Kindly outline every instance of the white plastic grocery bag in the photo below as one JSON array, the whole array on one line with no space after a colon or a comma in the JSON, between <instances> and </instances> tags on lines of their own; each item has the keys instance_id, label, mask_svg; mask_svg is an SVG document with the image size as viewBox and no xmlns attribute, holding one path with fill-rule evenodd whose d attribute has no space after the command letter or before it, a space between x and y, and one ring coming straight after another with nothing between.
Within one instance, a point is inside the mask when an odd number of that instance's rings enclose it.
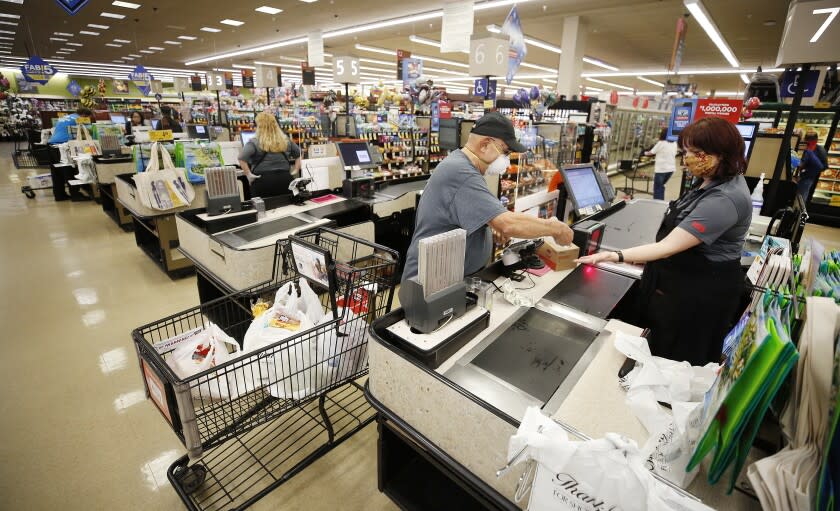
<instances>
[{"instance_id":1,"label":"white plastic grocery bag","mask_svg":"<svg viewBox=\"0 0 840 511\"><path fill-rule=\"evenodd\" d=\"M369 301L375 293L363 288L354 290L346 299L342 296L337 301L337 314L339 318L339 324L337 328L332 328L324 334L321 345L322 352L326 354L326 363L324 368L328 384L332 384L352 376L365 368L367 364L367 346L366 341L368 318L371 305ZM332 317L327 315L324 319L331 321Z\"/></svg>"},{"instance_id":2,"label":"white plastic grocery bag","mask_svg":"<svg viewBox=\"0 0 840 511\"><path fill-rule=\"evenodd\" d=\"M314 332L300 336L315 326L306 313L307 306L298 294L293 281L278 289L273 306L253 321L245 335L243 348L246 353L252 353L289 338L289 342L272 348L259 362L259 379L262 384L268 386L269 392L274 397L297 400L306 397L315 390L318 376L315 351L317 340Z\"/></svg>"},{"instance_id":3,"label":"white plastic grocery bag","mask_svg":"<svg viewBox=\"0 0 840 511\"><path fill-rule=\"evenodd\" d=\"M238 354L239 344L213 323L209 323L206 328L193 330L190 335L185 335L175 339L166 346L174 348L168 359L168 363L178 377L184 379L213 368L235 358ZM205 381L200 381L199 385L191 387L194 396L202 398L221 399L231 399L239 396L229 387L229 378L233 379L231 371L225 371L219 374L210 374Z\"/></svg>"},{"instance_id":4,"label":"white plastic grocery bag","mask_svg":"<svg viewBox=\"0 0 840 511\"><path fill-rule=\"evenodd\" d=\"M616 434L608 433L605 438L585 441L571 441L565 430L535 407L529 407L516 434L509 440L508 457L511 466L524 462L536 464L527 509L531 511L556 511L560 510L589 511L616 509L627 511L707 511L711 509L687 495L680 493L654 477L644 466L644 458L634 441Z\"/></svg>"},{"instance_id":5,"label":"white plastic grocery bag","mask_svg":"<svg viewBox=\"0 0 840 511\"><path fill-rule=\"evenodd\" d=\"M647 468L682 488L686 488L698 474L698 468L690 472L685 471L701 435L702 404L705 394L714 382L719 366L715 364L708 364L703 367L695 367L686 362L679 362L652 356L646 338L632 336L619 332L615 339L616 350L637 361L636 367L619 382L627 392L626 403L649 432L649 438L640 451L645 455ZM670 411L658 403L667 403L671 405Z\"/></svg>"},{"instance_id":6,"label":"white plastic grocery bag","mask_svg":"<svg viewBox=\"0 0 840 511\"><path fill-rule=\"evenodd\" d=\"M188 206L193 200L195 196L194 189L187 179L184 169L175 168L168 151L161 149L159 143L155 142L152 147L150 161L145 172L139 173L132 176L138 191L138 197L143 206L160 211L165 211Z\"/></svg>"}]
</instances>

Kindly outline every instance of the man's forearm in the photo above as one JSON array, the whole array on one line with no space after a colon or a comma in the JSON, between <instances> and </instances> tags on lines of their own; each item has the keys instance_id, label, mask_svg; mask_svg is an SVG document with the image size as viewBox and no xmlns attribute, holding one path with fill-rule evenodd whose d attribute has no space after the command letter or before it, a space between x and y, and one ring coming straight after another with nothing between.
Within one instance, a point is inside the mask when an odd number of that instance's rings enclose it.
<instances>
[{"instance_id":1,"label":"man's forearm","mask_svg":"<svg viewBox=\"0 0 840 511\"><path fill-rule=\"evenodd\" d=\"M553 235L554 231L549 221L520 213L509 213L509 217L505 219L504 227L501 234L509 238L535 238Z\"/></svg>"}]
</instances>

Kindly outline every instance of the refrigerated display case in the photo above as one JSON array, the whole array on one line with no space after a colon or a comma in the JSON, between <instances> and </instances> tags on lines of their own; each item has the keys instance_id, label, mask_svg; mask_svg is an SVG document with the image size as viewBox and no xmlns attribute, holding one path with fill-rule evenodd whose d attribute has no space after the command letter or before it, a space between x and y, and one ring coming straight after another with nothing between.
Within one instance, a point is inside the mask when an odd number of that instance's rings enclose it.
<instances>
[{"instance_id":1,"label":"refrigerated display case","mask_svg":"<svg viewBox=\"0 0 840 511\"><path fill-rule=\"evenodd\" d=\"M607 170L618 170L620 162L624 160L638 160L643 150L651 148L659 139L660 130L667 126L669 112L659 111L646 111L615 108L612 112L608 111L608 117L612 124L608 144ZM641 164L642 165L653 163L652 159Z\"/></svg>"},{"instance_id":2,"label":"refrigerated display case","mask_svg":"<svg viewBox=\"0 0 840 511\"><path fill-rule=\"evenodd\" d=\"M830 214L832 208L836 216L840 216L840 134L835 133L831 142L827 147L828 157L828 169L821 174L819 179L811 202L815 213Z\"/></svg>"}]
</instances>

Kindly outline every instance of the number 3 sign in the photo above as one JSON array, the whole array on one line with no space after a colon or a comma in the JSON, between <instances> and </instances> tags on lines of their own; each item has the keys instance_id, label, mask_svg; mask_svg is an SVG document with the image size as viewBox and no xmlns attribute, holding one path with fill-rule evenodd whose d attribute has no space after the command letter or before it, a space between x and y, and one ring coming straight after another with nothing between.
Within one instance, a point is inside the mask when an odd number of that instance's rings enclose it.
<instances>
[{"instance_id":1,"label":"number 3 sign","mask_svg":"<svg viewBox=\"0 0 840 511\"><path fill-rule=\"evenodd\" d=\"M226 89L225 78L223 73L209 72L206 75L207 86L208 90L213 91L220 91Z\"/></svg>"},{"instance_id":2,"label":"number 3 sign","mask_svg":"<svg viewBox=\"0 0 840 511\"><path fill-rule=\"evenodd\" d=\"M509 42L508 38L487 37L486 38L474 39L471 42L469 65L470 74L474 76L506 76L508 69L508 56Z\"/></svg>"}]
</instances>

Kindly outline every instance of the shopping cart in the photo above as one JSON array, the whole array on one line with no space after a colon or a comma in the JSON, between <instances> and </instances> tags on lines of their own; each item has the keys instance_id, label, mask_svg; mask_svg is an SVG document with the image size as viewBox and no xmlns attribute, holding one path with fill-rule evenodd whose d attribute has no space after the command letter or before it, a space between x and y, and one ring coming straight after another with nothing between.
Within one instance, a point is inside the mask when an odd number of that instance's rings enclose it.
<instances>
[{"instance_id":1,"label":"shopping cart","mask_svg":"<svg viewBox=\"0 0 840 511\"><path fill-rule=\"evenodd\" d=\"M272 299L277 289L300 278L291 253L292 239L277 241L273 279L251 289L224 297L135 329L132 333L147 393L187 449L187 454L170 466L167 477L189 510L245 509L374 420L376 414L364 398L362 378L367 374L367 325L390 310L397 276L398 254L392 250L324 227L294 236L328 251L336 264L334 293L322 292L320 298L325 311L334 316L330 321L188 378L178 378L167 362L174 349L161 349L158 343L214 323L241 344L253 318L251 306L257 299ZM270 389L280 387L306 388L305 395L296 399L278 398ZM302 352L313 353L309 365L266 363L266 359L287 360ZM210 397L225 384L232 399L221 400ZM342 342L347 336L357 342Z\"/></svg>"}]
</instances>

